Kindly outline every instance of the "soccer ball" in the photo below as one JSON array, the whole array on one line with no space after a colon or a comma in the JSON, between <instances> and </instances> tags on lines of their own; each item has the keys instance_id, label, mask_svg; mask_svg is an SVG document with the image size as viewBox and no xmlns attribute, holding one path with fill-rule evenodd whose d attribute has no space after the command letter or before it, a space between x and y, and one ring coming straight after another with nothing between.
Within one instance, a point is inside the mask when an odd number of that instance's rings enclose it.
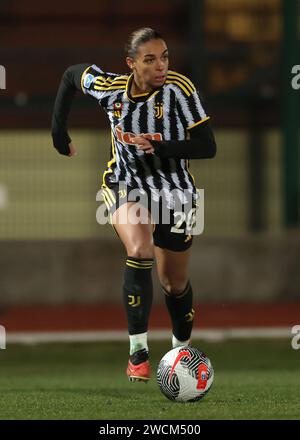
<instances>
[{"instance_id":1,"label":"soccer ball","mask_svg":"<svg viewBox=\"0 0 300 440\"><path fill-rule=\"evenodd\" d=\"M191 402L201 400L208 392L212 385L214 377L214 371L211 363L209 359L204 353L193 347L188 346L182 347L182 346L173 349L166 353L160 361L158 366L157 375L157 380L160 390L168 399L179 402Z\"/></svg>"}]
</instances>

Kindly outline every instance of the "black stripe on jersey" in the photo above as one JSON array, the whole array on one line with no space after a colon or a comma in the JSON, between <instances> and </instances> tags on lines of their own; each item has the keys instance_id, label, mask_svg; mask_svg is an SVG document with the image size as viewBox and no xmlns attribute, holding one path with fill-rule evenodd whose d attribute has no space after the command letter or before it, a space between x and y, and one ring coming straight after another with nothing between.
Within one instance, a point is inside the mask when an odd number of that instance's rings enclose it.
<instances>
[{"instance_id":1,"label":"black stripe on jersey","mask_svg":"<svg viewBox=\"0 0 300 440\"><path fill-rule=\"evenodd\" d=\"M163 185L162 184L160 177L158 175L154 162L155 159L153 155L144 153L144 161L150 171L153 178L155 189L161 190ZM140 113L140 117L139 122L141 133L147 133L148 131L148 108L147 101L141 106ZM138 176L142 179L143 179L143 176Z\"/></svg>"},{"instance_id":2,"label":"black stripe on jersey","mask_svg":"<svg viewBox=\"0 0 300 440\"><path fill-rule=\"evenodd\" d=\"M184 172L182 168L181 161L180 159L172 159L171 166L172 169L171 172L175 172L177 175L178 179L180 183L180 187L184 189L187 188L187 183L186 181ZM175 115L170 119L170 123L171 139L179 139L179 132L177 124L177 119ZM172 110L176 108L176 94L172 91L171 90L170 97L170 110ZM179 114L180 121L184 116L185 115L181 116L182 111L181 110L181 106L178 106L180 111Z\"/></svg>"},{"instance_id":3,"label":"black stripe on jersey","mask_svg":"<svg viewBox=\"0 0 300 440\"><path fill-rule=\"evenodd\" d=\"M188 186L183 169L181 163L181 159L174 159L176 163L177 170L176 171L180 184L180 188L183 189L187 189L188 187Z\"/></svg>"},{"instance_id":4,"label":"black stripe on jersey","mask_svg":"<svg viewBox=\"0 0 300 440\"><path fill-rule=\"evenodd\" d=\"M173 140L177 140L178 138L178 131L176 115L175 111L176 107L176 95L174 91L172 90L170 90L170 112L172 115L172 117L170 117L170 139Z\"/></svg>"},{"instance_id":5,"label":"black stripe on jersey","mask_svg":"<svg viewBox=\"0 0 300 440\"><path fill-rule=\"evenodd\" d=\"M132 132L132 118L132 114L136 107L136 104L130 101L129 100L127 112L126 116L130 115L131 117L126 117L124 118L123 129L124 132Z\"/></svg>"},{"instance_id":6,"label":"black stripe on jersey","mask_svg":"<svg viewBox=\"0 0 300 440\"><path fill-rule=\"evenodd\" d=\"M191 96L190 99L189 109L192 115L195 122L195 123L201 120L201 117L198 110L196 105L196 101L194 96ZM191 104L191 100L193 101Z\"/></svg>"},{"instance_id":7,"label":"black stripe on jersey","mask_svg":"<svg viewBox=\"0 0 300 440\"><path fill-rule=\"evenodd\" d=\"M111 135L111 140L110 155L110 159L108 163L107 164L106 170L104 172L102 177L103 185L103 186L107 186L110 180L110 177L114 176L114 171L116 167L116 158L114 140L114 136L112 132Z\"/></svg>"},{"instance_id":8,"label":"black stripe on jersey","mask_svg":"<svg viewBox=\"0 0 300 440\"><path fill-rule=\"evenodd\" d=\"M181 163L181 159L175 158L172 159L173 163L172 172L175 172L177 175L179 182L180 188L185 189L187 189L188 185L187 183L185 174ZM175 187L178 187L178 184L176 184Z\"/></svg>"},{"instance_id":9,"label":"black stripe on jersey","mask_svg":"<svg viewBox=\"0 0 300 440\"><path fill-rule=\"evenodd\" d=\"M136 147L132 146L129 148L133 148L132 153L134 157L136 165L136 172L137 176L141 179L143 187L147 192L147 188L148 189L144 178L146 173L145 174L145 169L141 161L138 156L134 150L135 148ZM136 104L133 102L129 101L129 104L127 112L128 117L130 114L130 117L125 118L124 121L123 131L132 133L133 131L132 117L133 113L136 108ZM130 173L126 174L130 176ZM125 177L122 179L125 180Z\"/></svg>"},{"instance_id":10,"label":"black stripe on jersey","mask_svg":"<svg viewBox=\"0 0 300 440\"><path fill-rule=\"evenodd\" d=\"M190 182L194 187L195 185L194 178L190 171L190 160L185 160L185 166L188 173L188 177Z\"/></svg>"},{"instance_id":11,"label":"black stripe on jersey","mask_svg":"<svg viewBox=\"0 0 300 440\"><path fill-rule=\"evenodd\" d=\"M189 122L184 113L182 110L180 103L177 100L176 104L175 104L177 109L179 118L184 127L187 127L189 124Z\"/></svg>"},{"instance_id":12,"label":"black stripe on jersey","mask_svg":"<svg viewBox=\"0 0 300 440\"><path fill-rule=\"evenodd\" d=\"M109 99L109 96L107 96L101 99L101 105L104 109L107 108Z\"/></svg>"},{"instance_id":13,"label":"black stripe on jersey","mask_svg":"<svg viewBox=\"0 0 300 440\"><path fill-rule=\"evenodd\" d=\"M161 118L155 117L155 132L162 133L164 133L164 119L162 116ZM169 174L171 169L170 167L170 163L169 159L161 159L161 171L165 174ZM167 106L171 103L167 103L164 96L163 92L155 96L155 104L156 106L161 105L165 105Z\"/></svg>"},{"instance_id":14,"label":"black stripe on jersey","mask_svg":"<svg viewBox=\"0 0 300 440\"><path fill-rule=\"evenodd\" d=\"M126 164L124 164L124 163L126 159L124 159L123 154L122 155L120 151L119 158L119 164L118 162L120 172L119 176L118 181L123 182L127 181L126 180L126 176L128 176L128 174L126 171ZM125 118L124 120L124 124L123 131L130 131L130 124L128 124L128 118ZM122 101L123 96L124 92L123 91L119 91L121 92L117 94L117 96L119 99L119 101ZM134 107L131 107L129 103L128 111L131 111L131 113L134 109ZM119 98L120 94L122 98L121 99Z\"/></svg>"},{"instance_id":15,"label":"black stripe on jersey","mask_svg":"<svg viewBox=\"0 0 300 440\"><path fill-rule=\"evenodd\" d=\"M126 171L125 165L123 163L123 158L120 156L119 168L120 172L118 181L121 182L125 182L126 180L126 176L128 175Z\"/></svg>"},{"instance_id":16,"label":"black stripe on jersey","mask_svg":"<svg viewBox=\"0 0 300 440\"><path fill-rule=\"evenodd\" d=\"M170 92L170 112L173 112L173 116L170 120L170 139L173 140L177 140L179 136L178 132L177 121L175 114L176 102L176 97L175 93L172 89ZM169 159L170 172L174 173L175 171L178 175L178 164L176 160L175 159L171 159L170 161Z\"/></svg>"}]
</instances>

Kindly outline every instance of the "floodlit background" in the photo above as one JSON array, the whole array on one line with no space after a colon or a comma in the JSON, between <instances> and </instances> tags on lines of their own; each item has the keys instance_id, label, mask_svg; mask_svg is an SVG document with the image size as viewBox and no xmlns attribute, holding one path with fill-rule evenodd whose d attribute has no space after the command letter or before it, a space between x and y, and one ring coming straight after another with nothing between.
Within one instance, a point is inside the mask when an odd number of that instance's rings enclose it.
<instances>
[{"instance_id":1,"label":"floodlit background","mask_svg":"<svg viewBox=\"0 0 300 440\"><path fill-rule=\"evenodd\" d=\"M194 240L190 271L197 303L221 304L225 313L230 304L300 302L299 161L299 91L292 88L292 66L299 64L299 2L274 0L208 0L172 1L162 0L143 3L136 1L101 1L91 0L87 3L29 0L25 3L17 1L2 1L0 5L0 60L6 71L6 90L0 90L0 300L3 307L2 321L6 322L9 306L40 305L121 305L121 283L125 254L123 247L110 225L100 226L96 221L96 211L99 205L96 198L109 157L110 140L108 123L103 112L91 98L78 93L74 103L69 123L69 132L78 150L78 156L71 159L59 155L52 146L50 126L55 95L63 72L69 65L85 62L96 63L106 71L127 72L123 48L128 35L137 28L149 25L159 30L167 41L170 51L171 68L189 76L200 90L204 106L212 121L218 146L217 157L213 160L191 161L191 169L198 187L205 189L205 232ZM161 304L163 297L156 279L155 284L155 304ZM37 317L30 319L23 314L24 325L33 326ZM203 317L199 316L198 325L202 323Z\"/></svg>"}]
</instances>

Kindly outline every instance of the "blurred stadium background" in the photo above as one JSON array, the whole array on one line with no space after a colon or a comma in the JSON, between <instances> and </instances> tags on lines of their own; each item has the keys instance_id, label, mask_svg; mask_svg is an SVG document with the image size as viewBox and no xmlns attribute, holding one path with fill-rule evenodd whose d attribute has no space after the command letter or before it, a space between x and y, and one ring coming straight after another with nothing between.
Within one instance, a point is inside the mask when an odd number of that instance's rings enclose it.
<instances>
[{"instance_id":1,"label":"blurred stadium background","mask_svg":"<svg viewBox=\"0 0 300 440\"><path fill-rule=\"evenodd\" d=\"M69 65L84 62L96 63L108 71L126 72L123 48L129 33L139 27L150 26L158 29L167 41L171 56L171 67L191 77L200 90L207 113L211 116L218 147L217 157L212 161L192 161L191 166L198 188L205 188L205 232L195 239L190 268L198 311L195 324L196 329L261 328L284 328L286 337L292 325L300 324L300 263L299 92L291 88L292 66L299 64L299 2L295 0L188 0L155 0L151 2L91 0L87 4L70 1L50 2L2 0L0 4L0 64L6 68L6 89L0 92L0 324L5 325L9 336L15 332L118 329L127 339L120 290L125 251L111 227L98 225L95 217L98 204L96 197L109 156L109 129L104 114L93 100L78 94L70 118L70 134L78 150L78 156L71 159L58 155L52 146L50 128L53 103L61 76ZM152 329L169 329L170 324L163 307L163 298L156 278Z\"/></svg>"}]
</instances>

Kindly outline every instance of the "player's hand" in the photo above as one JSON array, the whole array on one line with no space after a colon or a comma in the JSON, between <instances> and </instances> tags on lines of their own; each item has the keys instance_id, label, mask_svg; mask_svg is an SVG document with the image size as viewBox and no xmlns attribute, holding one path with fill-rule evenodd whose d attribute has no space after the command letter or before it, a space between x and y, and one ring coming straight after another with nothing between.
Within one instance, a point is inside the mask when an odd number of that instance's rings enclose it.
<instances>
[{"instance_id":1,"label":"player's hand","mask_svg":"<svg viewBox=\"0 0 300 440\"><path fill-rule=\"evenodd\" d=\"M76 149L73 144L72 142L69 143L69 147L70 153L67 155L70 157L77 155L77 153Z\"/></svg>"},{"instance_id":2,"label":"player's hand","mask_svg":"<svg viewBox=\"0 0 300 440\"><path fill-rule=\"evenodd\" d=\"M131 137L131 141L136 145L138 150L142 150L147 154L154 154L155 151L153 146L152 145L149 140L141 135L142 136L139 136Z\"/></svg>"},{"instance_id":3,"label":"player's hand","mask_svg":"<svg viewBox=\"0 0 300 440\"><path fill-rule=\"evenodd\" d=\"M72 143L71 139L66 131L62 130L58 130L60 131L52 132L53 145L58 152L63 155L71 157L77 154L74 146Z\"/></svg>"}]
</instances>

